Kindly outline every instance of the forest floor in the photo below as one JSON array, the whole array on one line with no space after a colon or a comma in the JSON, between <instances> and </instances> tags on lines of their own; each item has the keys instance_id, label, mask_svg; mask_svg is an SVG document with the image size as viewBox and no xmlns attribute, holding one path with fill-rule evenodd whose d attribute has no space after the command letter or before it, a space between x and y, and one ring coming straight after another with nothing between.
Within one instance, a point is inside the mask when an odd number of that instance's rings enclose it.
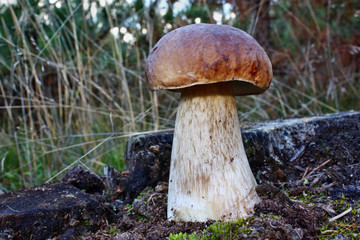
<instances>
[{"instance_id":1,"label":"forest floor","mask_svg":"<svg viewBox=\"0 0 360 240\"><path fill-rule=\"evenodd\" d=\"M167 183L160 183L154 188L148 187L130 204L124 204L121 198L121 191L114 195L108 203L116 210L118 218L114 223L101 225L97 231L86 231L82 233L82 239L360 239L360 163L349 165L341 162L333 165L318 167L316 174L305 175L298 182L276 183L266 183L258 185L257 190L263 201L255 206L255 211L249 218L229 223L223 223L211 221L204 223L174 223L166 220Z\"/></svg>"},{"instance_id":2,"label":"forest floor","mask_svg":"<svg viewBox=\"0 0 360 240\"><path fill-rule=\"evenodd\" d=\"M318 239L360 239L360 163L347 165L340 162L328 166L324 164L311 174L305 175L298 181L282 183L265 183L258 185L257 190L263 201L256 205L254 213L247 218L233 222L225 223L210 221L203 223L175 223L166 219L167 197L167 182L159 182L155 188L147 187L131 202L125 202L122 186L118 185L112 194L104 194L105 190L103 182L99 178L80 167L76 167L66 175L62 181L43 185L35 188L16 191L0 195L2 209L0 239L44 239L45 230L53 229L52 233L48 232L52 239L142 239ZM113 172L116 182L121 184L129 175L128 171L122 172ZM32 208L36 209L28 214L24 213ZM14 215L18 216L17 220L11 220ZM5 218L4 211L10 214ZM40 218L45 205L46 210ZM53 206L50 212L48 206ZM22 226L22 230L15 229ZM26 234L29 229L33 230ZM24 211L19 211L23 207Z\"/></svg>"}]
</instances>

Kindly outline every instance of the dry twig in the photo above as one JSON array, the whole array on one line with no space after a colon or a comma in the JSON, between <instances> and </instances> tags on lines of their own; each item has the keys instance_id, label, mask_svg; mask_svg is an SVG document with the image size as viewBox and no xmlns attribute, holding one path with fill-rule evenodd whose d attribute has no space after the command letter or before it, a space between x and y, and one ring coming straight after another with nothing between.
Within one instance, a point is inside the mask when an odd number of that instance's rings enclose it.
<instances>
[{"instance_id":1,"label":"dry twig","mask_svg":"<svg viewBox=\"0 0 360 240\"><path fill-rule=\"evenodd\" d=\"M352 207L350 207L350 208L346 210L340 214L330 219L329 218L329 222L331 222L335 221L340 218L346 215L347 214L352 211Z\"/></svg>"}]
</instances>

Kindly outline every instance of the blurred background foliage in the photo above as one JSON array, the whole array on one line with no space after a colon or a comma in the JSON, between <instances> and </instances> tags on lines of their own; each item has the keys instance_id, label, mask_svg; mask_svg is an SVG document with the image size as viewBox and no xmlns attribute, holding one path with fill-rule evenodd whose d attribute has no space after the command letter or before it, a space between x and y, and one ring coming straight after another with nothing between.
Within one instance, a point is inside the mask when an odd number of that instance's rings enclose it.
<instances>
[{"instance_id":1,"label":"blurred background foliage","mask_svg":"<svg viewBox=\"0 0 360 240\"><path fill-rule=\"evenodd\" d=\"M356 0L203 0L197 1L181 0L0 0L0 191L6 191L40 184L59 175L72 166L80 164L97 173L101 173L104 166L108 164L119 170L124 169L124 153L127 137L140 132L174 128L178 95L167 91L151 92L147 89L144 77L144 67L147 55L155 43L167 32L187 24L200 23L228 24L242 29L254 36L270 56L274 70L274 79L271 87L265 94L237 99L240 121L252 121L328 113L360 109L360 83L359 79L360 63L360 2Z\"/></svg>"}]
</instances>

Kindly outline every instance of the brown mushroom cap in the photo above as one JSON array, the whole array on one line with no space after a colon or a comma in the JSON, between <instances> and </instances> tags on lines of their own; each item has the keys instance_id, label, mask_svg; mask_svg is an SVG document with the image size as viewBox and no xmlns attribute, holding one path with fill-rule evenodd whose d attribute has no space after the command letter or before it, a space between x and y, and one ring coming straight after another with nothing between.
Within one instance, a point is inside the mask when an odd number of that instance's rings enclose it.
<instances>
[{"instance_id":1,"label":"brown mushroom cap","mask_svg":"<svg viewBox=\"0 0 360 240\"><path fill-rule=\"evenodd\" d=\"M271 63L263 48L258 44L256 40L242 30L227 25L205 24L194 24L182 27L172 31L161 38L151 51L146 63L146 80L148 85L151 90L162 89L168 89L179 91L184 88L190 87L196 85L215 83L231 81L234 95L242 95L259 94L265 91L269 86L273 76Z\"/></svg>"}]
</instances>

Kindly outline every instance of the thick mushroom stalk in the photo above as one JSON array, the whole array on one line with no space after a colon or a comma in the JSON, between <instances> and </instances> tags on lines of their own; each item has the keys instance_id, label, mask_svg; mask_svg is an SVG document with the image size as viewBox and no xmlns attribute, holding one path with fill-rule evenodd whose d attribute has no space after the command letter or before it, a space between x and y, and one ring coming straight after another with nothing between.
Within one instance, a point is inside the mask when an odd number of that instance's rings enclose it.
<instances>
[{"instance_id":1,"label":"thick mushroom stalk","mask_svg":"<svg viewBox=\"0 0 360 240\"><path fill-rule=\"evenodd\" d=\"M177 115L172 152L169 184L168 203L168 219L178 221L198 221L217 220L228 221L246 217L253 209L254 205L260 201L255 189L256 182L250 168L244 149L239 125L235 100L230 83L221 83L219 84L201 85L183 89Z\"/></svg>"}]
</instances>

